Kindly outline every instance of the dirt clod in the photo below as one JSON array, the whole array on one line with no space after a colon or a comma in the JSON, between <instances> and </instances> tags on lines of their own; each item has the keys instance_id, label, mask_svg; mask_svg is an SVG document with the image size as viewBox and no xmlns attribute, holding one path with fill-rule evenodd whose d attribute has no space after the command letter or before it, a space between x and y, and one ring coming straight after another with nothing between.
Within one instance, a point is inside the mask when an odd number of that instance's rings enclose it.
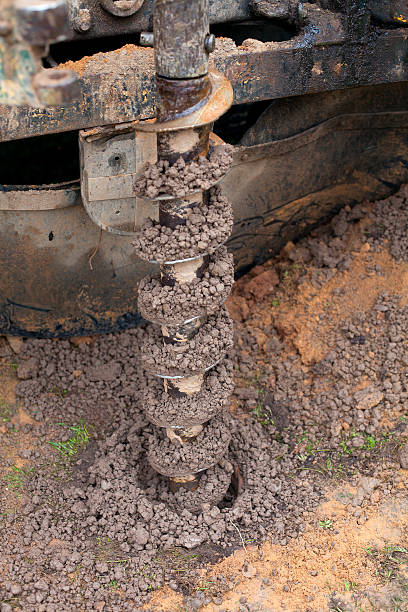
<instances>
[{"instance_id":1,"label":"dirt clod","mask_svg":"<svg viewBox=\"0 0 408 612\"><path fill-rule=\"evenodd\" d=\"M408 468L408 443L405 443L400 450L398 456L400 464L402 468L407 470Z\"/></svg>"}]
</instances>

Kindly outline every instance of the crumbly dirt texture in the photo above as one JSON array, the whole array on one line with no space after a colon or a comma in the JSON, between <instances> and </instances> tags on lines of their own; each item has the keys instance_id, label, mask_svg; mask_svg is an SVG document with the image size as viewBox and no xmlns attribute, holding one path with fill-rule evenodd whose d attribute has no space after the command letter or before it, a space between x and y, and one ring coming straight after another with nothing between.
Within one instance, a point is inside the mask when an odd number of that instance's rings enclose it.
<instances>
[{"instance_id":1,"label":"crumbly dirt texture","mask_svg":"<svg viewBox=\"0 0 408 612\"><path fill-rule=\"evenodd\" d=\"M406 188L384 202L347 208L298 244L288 244L280 255L238 280L227 305L235 321L235 391L229 406L234 424L227 462L238 466L243 485L237 499L229 492L219 506L209 507L211 486L217 501L220 494L209 473L201 506L177 511L165 480L150 468L145 457L154 431L142 411L142 376L139 351L147 332L143 329L73 341L32 340L0 342L0 610L32 612L95 610L119 611L144 609L153 612L190 612L353 611L403 612L408 608L407 391L408 256L405 238L408 234L407 193Z\"/></svg>"},{"instance_id":2,"label":"crumbly dirt texture","mask_svg":"<svg viewBox=\"0 0 408 612\"><path fill-rule=\"evenodd\" d=\"M215 365L231 350L233 342L233 325L226 309L222 307L217 315L210 315L194 337L184 343L172 344L163 343L161 331L157 326L151 326L146 330L141 347L141 358L145 369L152 373L164 376L187 376L203 372Z\"/></svg>"},{"instance_id":3,"label":"crumbly dirt texture","mask_svg":"<svg viewBox=\"0 0 408 612\"><path fill-rule=\"evenodd\" d=\"M205 191L213 187L229 170L233 161L232 155L234 148L230 145L219 145L212 148L207 157L200 156L198 160L187 163L180 157L172 166L168 161L160 160L155 164L151 164L147 167L142 176L135 181L134 187L135 193L143 197L154 199L161 194L170 195L176 197L183 197L197 190Z\"/></svg>"},{"instance_id":4,"label":"crumbly dirt texture","mask_svg":"<svg viewBox=\"0 0 408 612\"><path fill-rule=\"evenodd\" d=\"M176 440L172 442L167 436L165 429L155 428L153 437L149 444L148 459L151 466L161 474L170 477L182 477L199 472L217 464L226 453L231 439L232 422L223 415L213 419L205 425L201 433L196 437L183 444Z\"/></svg>"},{"instance_id":5,"label":"crumbly dirt texture","mask_svg":"<svg viewBox=\"0 0 408 612\"><path fill-rule=\"evenodd\" d=\"M226 408L234 386L232 375L233 364L231 360L225 359L207 373L204 383L200 391L186 396L175 397L165 392L163 380L157 377L146 374L143 395L143 405L145 413L150 422L159 427L173 427L182 426L187 427L203 423L217 416Z\"/></svg>"},{"instance_id":6,"label":"crumbly dirt texture","mask_svg":"<svg viewBox=\"0 0 408 612\"><path fill-rule=\"evenodd\" d=\"M233 256L227 251L226 247L222 246L209 258L209 262L201 278L196 278L188 283L177 283L173 286L163 285L159 276L145 277L140 281L138 289L138 307L144 318L155 323L173 326L180 325L191 318L217 312L230 294L234 280Z\"/></svg>"},{"instance_id":7,"label":"crumbly dirt texture","mask_svg":"<svg viewBox=\"0 0 408 612\"><path fill-rule=\"evenodd\" d=\"M144 224L134 242L135 251L143 260L161 263L194 257L201 254L212 254L222 244L226 241L232 231L233 219L232 207L219 188L214 188L210 191L208 204L198 205L193 208L186 221L186 225L179 225L173 230L168 227L160 225L157 221L149 220Z\"/></svg>"}]
</instances>

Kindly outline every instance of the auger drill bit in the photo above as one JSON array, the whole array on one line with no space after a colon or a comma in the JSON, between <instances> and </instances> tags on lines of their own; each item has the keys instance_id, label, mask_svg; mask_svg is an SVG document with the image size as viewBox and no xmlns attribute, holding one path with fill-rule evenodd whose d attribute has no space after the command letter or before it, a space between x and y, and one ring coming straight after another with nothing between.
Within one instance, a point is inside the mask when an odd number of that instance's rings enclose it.
<instances>
[{"instance_id":1,"label":"auger drill bit","mask_svg":"<svg viewBox=\"0 0 408 612\"><path fill-rule=\"evenodd\" d=\"M158 203L159 221L148 221L141 230L135 247L143 259L160 264L160 275L144 278L139 285L139 308L143 316L156 325L149 328L141 351L146 380L144 408L150 421L157 426L148 453L149 464L159 473L170 478L170 490L187 498L193 490L197 499L206 500L200 497L200 478L204 471L213 470L215 475L220 475L218 489L212 497L213 504L221 500L229 485L232 468L226 457L231 436L227 405L232 386L232 364L225 357L232 344L232 324L224 305L233 284L233 259L223 244L232 230L232 212L230 204L215 185L223 176L226 164L217 166L217 150L225 149L211 132L213 123L232 105L232 89L225 76L208 70L208 56L215 41L209 33L209 0L155 0L153 14L156 77L158 104L156 121L139 123L135 129L157 133L158 164L147 169L145 176L153 180L160 175L171 179L177 172L183 186L166 194L166 187L152 198L152 190L146 194ZM203 191L198 184L191 188L191 174L202 168L210 154L212 169L211 189ZM147 195L140 193L140 181L134 187L139 196ZM159 245L154 255L151 245Z\"/></svg>"}]
</instances>

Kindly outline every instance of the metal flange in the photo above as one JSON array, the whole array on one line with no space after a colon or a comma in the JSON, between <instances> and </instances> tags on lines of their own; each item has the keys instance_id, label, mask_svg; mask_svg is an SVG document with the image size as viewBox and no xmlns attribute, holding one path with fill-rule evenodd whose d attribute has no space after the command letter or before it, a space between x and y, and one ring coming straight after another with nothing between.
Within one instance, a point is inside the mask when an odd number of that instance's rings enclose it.
<instances>
[{"instance_id":1,"label":"metal flange","mask_svg":"<svg viewBox=\"0 0 408 612\"><path fill-rule=\"evenodd\" d=\"M147 120L135 124L135 130L144 132L159 133L190 129L201 127L214 122L220 117L232 106L233 100L233 90L230 81L223 75L217 71L212 70L208 75L211 87L207 98L200 107L192 110L192 112L176 119L168 121Z\"/></svg>"}]
</instances>

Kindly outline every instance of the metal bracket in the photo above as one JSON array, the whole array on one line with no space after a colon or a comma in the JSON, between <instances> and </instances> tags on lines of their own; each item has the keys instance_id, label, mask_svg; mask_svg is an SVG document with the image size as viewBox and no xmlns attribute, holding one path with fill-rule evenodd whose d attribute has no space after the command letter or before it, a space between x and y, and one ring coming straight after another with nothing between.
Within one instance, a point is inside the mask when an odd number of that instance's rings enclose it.
<instances>
[{"instance_id":1,"label":"metal bracket","mask_svg":"<svg viewBox=\"0 0 408 612\"><path fill-rule=\"evenodd\" d=\"M143 224L147 217L157 218L157 212L151 202L137 197L134 193L133 186L135 180L147 163L155 163L157 159L157 139L156 134L136 132L133 123L80 131L81 191L84 207L91 219L103 230L119 235L134 235Z\"/></svg>"}]
</instances>

